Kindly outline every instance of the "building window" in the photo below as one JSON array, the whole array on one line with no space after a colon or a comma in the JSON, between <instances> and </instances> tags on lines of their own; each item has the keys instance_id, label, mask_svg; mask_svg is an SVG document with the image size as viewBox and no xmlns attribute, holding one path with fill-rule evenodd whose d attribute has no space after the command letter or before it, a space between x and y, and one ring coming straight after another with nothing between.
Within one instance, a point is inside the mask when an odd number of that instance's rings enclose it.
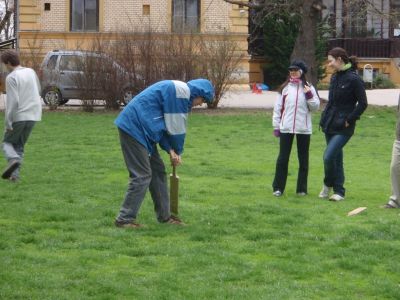
<instances>
[{"instance_id":1,"label":"building window","mask_svg":"<svg viewBox=\"0 0 400 300\"><path fill-rule=\"evenodd\" d=\"M175 32L199 32L200 0L173 0L172 13L172 30Z\"/></svg>"},{"instance_id":2,"label":"building window","mask_svg":"<svg viewBox=\"0 0 400 300\"><path fill-rule=\"evenodd\" d=\"M143 15L147 15L146 16L150 15L150 5L143 5Z\"/></svg>"},{"instance_id":3,"label":"building window","mask_svg":"<svg viewBox=\"0 0 400 300\"><path fill-rule=\"evenodd\" d=\"M356 0L352 2L344 3L344 7L343 12L344 10L345 30L345 36L354 38L361 37L373 37L376 33L374 29L368 30L367 25L368 8L365 2L361 0Z\"/></svg>"},{"instance_id":4,"label":"building window","mask_svg":"<svg viewBox=\"0 0 400 300\"><path fill-rule=\"evenodd\" d=\"M58 55L52 55L49 60L47 66L48 69L51 70L55 70L58 57Z\"/></svg>"},{"instance_id":5,"label":"building window","mask_svg":"<svg viewBox=\"0 0 400 300\"><path fill-rule=\"evenodd\" d=\"M394 17L393 18L391 21L390 27L391 27L390 33L390 37L400 37L400 15L397 13L396 15L396 12L399 12L400 10L400 0L392 0L391 3L391 12Z\"/></svg>"},{"instance_id":6,"label":"building window","mask_svg":"<svg viewBox=\"0 0 400 300\"><path fill-rule=\"evenodd\" d=\"M71 0L71 31L98 31L99 23L99 17L98 0Z\"/></svg>"}]
</instances>

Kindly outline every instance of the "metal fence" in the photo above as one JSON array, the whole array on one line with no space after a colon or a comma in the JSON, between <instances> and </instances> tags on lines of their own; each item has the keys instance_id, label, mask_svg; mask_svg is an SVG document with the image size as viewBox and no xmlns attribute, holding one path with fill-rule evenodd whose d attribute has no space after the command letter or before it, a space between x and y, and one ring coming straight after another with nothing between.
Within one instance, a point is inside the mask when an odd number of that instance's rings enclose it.
<instances>
[{"instance_id":1,"label":"metal fence","mask_svg":"<svg viewBox=\"0 0 400 300\"><path fill-rule=\"evenodd\" d=\"M4 49L8 49L12 48L15 49L16 47L16 42L17 40L18 39L14 38L6 41L1 41L0 44L0 51Z\"/></svg>"},{"instance_id":2,"label":"metal fence","mask_svg":"<svg viewBox=\"0 0 400 300\"><path fill-rule=\"evenodd\" d=\"M354 55L360 57L389 58L400 57L400 38L386 39L379 39L357 38L343 38L339 39L329 39L328 44L327 50L331 49L335 47L342 47L347 51L349 55Z\"/></svg>"}]
</instances>

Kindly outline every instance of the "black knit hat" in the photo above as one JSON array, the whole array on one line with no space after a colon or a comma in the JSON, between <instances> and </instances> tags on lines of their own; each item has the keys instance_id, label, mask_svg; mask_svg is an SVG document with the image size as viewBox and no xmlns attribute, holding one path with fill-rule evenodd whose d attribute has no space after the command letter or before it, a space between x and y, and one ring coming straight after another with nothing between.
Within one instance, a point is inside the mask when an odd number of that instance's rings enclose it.
<instances>
[{"instance_id":1,"label":"black knit hat","mask_svg":"<svg viewBox=\"0 0 400 300\"><path fill-rule=\"evenodd\" d=\"M305 62L301 60L293 60L290 65L288 69L290 70L293 69L301 69L305 75L306 72L307 74L308 68Z\"/></svg>"}]
</instances>

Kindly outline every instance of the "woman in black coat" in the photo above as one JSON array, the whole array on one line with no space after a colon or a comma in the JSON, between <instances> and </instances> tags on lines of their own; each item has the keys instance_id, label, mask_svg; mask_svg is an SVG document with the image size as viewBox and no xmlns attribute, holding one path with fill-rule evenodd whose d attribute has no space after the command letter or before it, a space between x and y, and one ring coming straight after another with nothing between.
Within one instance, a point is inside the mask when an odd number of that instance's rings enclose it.
<instances>
[{"instance_id":1,"label":"woman in black coat","mask_svg":"<svg viewBox=\"0 0 400 300\"><path fill-rule=\"evenodd\" d=\"M329 93L329 100L327 105L321 116L320 126L325 134L327 145L324 154L324 169L325 175L323 188L319 195L320 198L328 198L333 201L339 201L344 200L345 192L344 183L345 179L343 165L343 148L353 135L355 130L356 122L367 107L367 100L365 90L364 83L356 72L357 68L355 57L349 57L344 49L338 47L328 51L328 66L333 68L336 72L331 79ZM333 188L333 195L328 196Z\"/></svg>"}]
</instances>

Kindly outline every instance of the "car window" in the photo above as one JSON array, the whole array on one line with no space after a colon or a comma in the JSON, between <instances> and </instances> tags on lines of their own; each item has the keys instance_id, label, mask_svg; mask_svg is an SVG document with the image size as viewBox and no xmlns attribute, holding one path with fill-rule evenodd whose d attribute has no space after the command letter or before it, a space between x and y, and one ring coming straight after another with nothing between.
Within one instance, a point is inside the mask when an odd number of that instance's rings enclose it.
<instances>
[{"instance_id":1,"label":"car window","mask_svg":"<svg viewBox=\"0 0 400 300\"><path fill-rule=\"evenodd\" d=\"M86 59L87 64L89 65L93 65L97 66L102 65L102 58L94 56L87 56Z\"/></svg>"},{"instance_id":2,"label":"car window","mask_svg":"<svg viewBox=\"0 0 400 300\"><path fill-rule=\"evenodd\" d=\"M81 71L82 69L82 57L77 55L63 55L60 60L60 64L59 66L60 70L69 71Z\"/></svg>"},{"instance_id":3,"label":"car window","mask_svg":"<svg viewBox=\"0 0 400 300\"><path fill-rule=\"evenodd\" d=\"M111 68L112 68L112 61L109 60L103 57L97 56L87 56L86 59L87 67L93 70L104 72L105 72Z\"/></svg>"},{"instance_id":4,"label":"car window","mask_svg":"<svg viewBox=\"0 0 400 300\"><path fill-rule=\"evenodd\" d=\"M47 69L52 70L54 70L55 69L58 56L59 55L52 55L49 59L48 63L47 64Z\"/></svg>"}]
</instances>

